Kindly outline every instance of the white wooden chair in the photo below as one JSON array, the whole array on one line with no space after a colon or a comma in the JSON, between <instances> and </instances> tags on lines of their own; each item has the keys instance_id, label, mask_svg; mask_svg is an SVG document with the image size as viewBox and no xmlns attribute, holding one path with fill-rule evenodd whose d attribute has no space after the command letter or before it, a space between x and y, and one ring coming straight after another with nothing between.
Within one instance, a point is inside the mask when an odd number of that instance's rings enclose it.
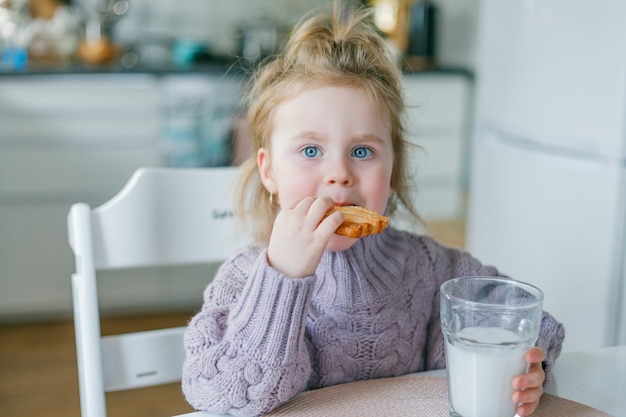
<instances>
[{"instance_id":1,"label":"white wooden chair","mask_svg":"<svg viewBox=\"0 0 626 417\"><path fill-rule=\"evenodd\" d=\"M106 417L106 392L170 383L181 379L184 351L182 341L183 327L101 337L100 328L100 312L96 281L97 271L141 267L203 263L222 261L236 248L246 243L247 239L235 231L231 190L238 167L197 169L142 168L137 170L120 192L107 202L94 209L83 203L73 204L68 215L69 242L74 254L76 271L71 278L79 379L81 411L83 417Z\"/></svg>"}]
</instances>

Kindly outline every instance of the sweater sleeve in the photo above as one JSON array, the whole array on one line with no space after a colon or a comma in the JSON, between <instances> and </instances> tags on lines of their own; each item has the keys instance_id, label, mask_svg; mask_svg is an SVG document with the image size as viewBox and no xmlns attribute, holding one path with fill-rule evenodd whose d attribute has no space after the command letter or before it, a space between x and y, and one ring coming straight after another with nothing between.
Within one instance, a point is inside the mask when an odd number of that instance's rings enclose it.
<instances>
[{"instance_id":1,"label":"sweater sleeve","mask_svg":"<svg viewBox=\"0 0 626 417\"><path fill-rule=\"evenodd\" d=\"M271 410L305 388L311 371L310 358L304 337L305 322L316 278L291 279L284 276L267 264L266 250L258 252L247 251L234 256L220 268L214 280L205 290L204 303L200 312L189 322L184 341L187 356L183 368L182 388L188 402L195 408L220 414L229 413L235 415L257 415Z\"/></svg>"},{"instance_id":2,"label":"sweater sleeve","mask_svg":"<svg viewBox=\"0 0 626 417\"><path fill-rule=\"evenodd\" d=\"M550 382L552 375L552 367L560 353L565 336L565 331L564 326L548 313L544 311L542 317L540 332L536 345L544 351L545 355L543 366L546 376L544 383L544 387Z\"/></svg>"}]
</instances>

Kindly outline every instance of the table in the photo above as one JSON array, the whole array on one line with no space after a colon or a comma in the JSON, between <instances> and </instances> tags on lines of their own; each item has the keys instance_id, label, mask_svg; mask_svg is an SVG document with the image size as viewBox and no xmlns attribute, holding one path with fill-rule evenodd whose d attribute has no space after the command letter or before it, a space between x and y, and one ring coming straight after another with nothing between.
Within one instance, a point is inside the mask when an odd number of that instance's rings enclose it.
<instances>
[{"instance_id":1,"label":"table","mask_svg":"<svg viewBox=\"0 0 626 417\"><path fill-rule=\"evenodd\" d=\"M552 379L546 387L545 392L562 398L584 404L610 414L616 417L626 416L626 345L622 346L610 347L584 351L566 352L559 357L553 369ZM398 377L422 376L445 377L445 370L438 370ZM224 417L213 413L197 411L176 417Z\"/></svg>"},{"instance_id":2,"label":"table","mask_svg":"<svg viewBox=\"0 0 626 417\"><path fill-rule=\"evenodd\" d=\"M626 345L612 347L562 353L555 363L553 371L553 379L546 388L544 392L588 405L618 417L626 416Z\"/></svg>"}]
</instances>

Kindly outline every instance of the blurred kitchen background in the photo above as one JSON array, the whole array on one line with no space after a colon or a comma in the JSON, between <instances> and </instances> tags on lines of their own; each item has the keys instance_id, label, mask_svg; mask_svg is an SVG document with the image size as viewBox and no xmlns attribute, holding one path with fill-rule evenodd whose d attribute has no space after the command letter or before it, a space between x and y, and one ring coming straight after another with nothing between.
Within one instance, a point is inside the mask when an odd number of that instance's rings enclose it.
<instances>
[{"instance_id":1,"label":"blurred kitchen background","mask_svg":"<svg viewBox=\"0 0 626 417\"><path fill-rule=\"evenodd\" d=\"M81 200L95 207L115 195L138 166L198 167L237 164L247 155L246 128L238 107L251 69L260 59L275 52L294 23L313 8L328 6L329 1L290 0L226 1L184 0L0 0L0 45L2 60L0 75L0 324L71 318L70 276L75 265L67 242L66 217L70 205ZM417 170L418 204L425 219L444 226L450 243L461 247L467 182L467 160L472 109L473 69L477 1L410 2L402 0L377 0L369 3L376 8L376 23L387 35L405 69L406 94L411 106L408 119L409 137L424 148L412 156ZM203 265L185 270L132 271L133 279L114 273L102 281L99 291L106 313L122 313L160 309L193 309L199 305L202 290L211 276Z\"/></svg>"},{"instance_id":2,"label":"blurred kitchen background","mask_svg":"<svg viewBox=\"0 0 626 417\"><path fill-rule=\"evenodd\" d=\"M422 147L410 155L417 192L413 197L426 225L414 225L395 218L394 224L434 235L446 244L465 249L512 277L538 285L547 293L544 307L567 325L565 351L626 344L626 2L573 0L363 0L375 10L375 22L388 39L404 70L408 139ZM252 67L275 51L296 22L313 7L329 5L329 0L176 0L0 0L0 415L36 415L30 404L43 404L48 415L76 415L78 398L71 318L70 275L75 267L67 241L66 218L70 204L81 201L96 206L111 198L140 166L202 167L238 164L247 155L246 128L239 105ZM160 314L152 323L183 324L197 306L216 265L200 265L175 269L137 270L105 274L98 289L105 315L104 331L129 327L129 316ZM148 395L144 403L120 398L120 409L153 402Z\"/></svg>"}]
</instances>

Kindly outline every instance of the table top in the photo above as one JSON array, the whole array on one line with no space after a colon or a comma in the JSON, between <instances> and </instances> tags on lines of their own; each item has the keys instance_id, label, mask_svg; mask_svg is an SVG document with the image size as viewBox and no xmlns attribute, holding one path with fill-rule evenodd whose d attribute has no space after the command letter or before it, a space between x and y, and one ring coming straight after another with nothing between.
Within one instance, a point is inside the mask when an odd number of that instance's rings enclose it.
<instances>
[{"instance_id":1,"label":"table top","mask_svg":"<svg viewBox=\"0 0 626 417\"><path fill-rule=\"evenodd\" d=\"M545 389L547 393L582 403L616 416L626 416L626 345L612 347L562 353L555 363L553 370L553 378Z\"/></svg>"},{"instance_id":2,"label":"table top","mask_svg":"<svg viewBox=\"0 0 626 417\"><path fill-rule=\"evenodd\" d=\"M566 403L567 400L582 404L615 416L626 416L626 397L624 389L626 385L626 345L622 346L582 351L563 353L558 359L553 369L552 379L545 390L546 395L540 405L545 411L553 410L560 405L575 406L571 403ZM412 384L421 388L423 383L428 387L436 386L442 382L445 384L445 370L438 370L402 376L395 378L389 378L384 381L363 381L335 386L334 390L350 390L350 386L360 384L359 389L363 390L375 383L377 392L387 384L393 383ZM328 404L327 397L332 394L333 386L325 389L306 392L297 397L301 406L303 402L299 397L310 396L314 392L316 396L325 395L323 403ZM212 413L199 411L178 416L179 417L224 417ZM409 378L413 378L411 382L405 380ZM535 414L542 414L539 409ZM419 395L424 394L421 389ZM294 399L290 402L296 403Z\"/></svg>"}]
</instances>

